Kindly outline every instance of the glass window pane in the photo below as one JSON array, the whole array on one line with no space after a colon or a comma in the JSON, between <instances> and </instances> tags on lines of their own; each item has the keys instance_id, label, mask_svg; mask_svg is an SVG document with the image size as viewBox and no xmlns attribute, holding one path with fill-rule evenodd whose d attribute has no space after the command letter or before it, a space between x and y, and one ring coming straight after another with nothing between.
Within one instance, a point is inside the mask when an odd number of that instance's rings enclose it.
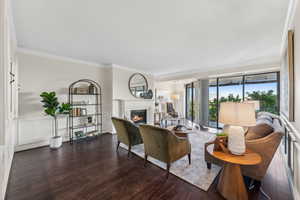
<instances>
[{"instance_id":1,"label":"glass window pane","mask_svg":"<svg viewBox=\"0 0 300 200\"><path fill-rule=\"evenodd\" d=\"M222 102L229 102L227 101L236 102L241 102L243 97L243 77L241 76L237 76L239 77L231 77L219 78L219 107ZM223 128L224 125L222 123L218 123L219 128Z\"/></svg>"},{"instance_id":2,"label":"glass window pane","mask_svg":"<svg viewBox=\"0 0 300 200\"><path fill-rule=\"evenodd\" d=\"M217 79L210 79L209 82L209 126L212 127L217 128Z\"/></svg>"},{"instance_id":3,"label":"glass window pane","mask_svg":"<svg viewBox=\"0 0 300 200\"><path fill-rule=\"evenodd\" d=\"M192 120L192 100L193 96L192 93L193 91L192 84L188 84L187 86L186 84L186 117L188 120Z\"/></svg>"},{"instance_id":4,"label":"glass window pane","mask_svg":"<svg viewBox=\"0 0 300 200\"><path fill-rule=\"evenodd\" d=\"M276 114L278 114L279 110L278 103L278 97L277 90L278 84L277 79L277 73L266 73L268 74L264 74L245 76L245 100L258 100L260 103L260 107L258 111L263 111L270 112Z\"/></svg>"}]
</instances>

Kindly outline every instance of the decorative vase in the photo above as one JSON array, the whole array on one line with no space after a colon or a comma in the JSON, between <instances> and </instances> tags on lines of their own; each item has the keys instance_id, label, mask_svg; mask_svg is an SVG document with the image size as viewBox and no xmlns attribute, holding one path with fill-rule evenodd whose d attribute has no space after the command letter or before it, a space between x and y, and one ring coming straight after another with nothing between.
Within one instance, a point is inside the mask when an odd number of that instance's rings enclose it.
<instances>
[{"instance_id":1,"label":"decorative vase","mask_svg":"<svg viewBox=\"0 0 300 200\"><path fill-rule=\"evenodd\" d=\"M53 127L54 137L51 137L50 140L50 148L53 149L57 149L61 147L62 145L62 137L58 135L58 129L57 118L55 115L54 120Z\"/></svg>"},{"instance_id":2,"label":"decorative vase","mask_svg":"<svg viewBox=\"0 0 300 200\"><path fill-rule=\"evenodd\" d=\"M231 153L237 155L242 155L244 154L246 149L245 142L245 138L244 133L245 133L243 128L239 126L234 126L230 125L231 126L227 127L228 129L228 148Z\"/></svg>"}]
</instances>

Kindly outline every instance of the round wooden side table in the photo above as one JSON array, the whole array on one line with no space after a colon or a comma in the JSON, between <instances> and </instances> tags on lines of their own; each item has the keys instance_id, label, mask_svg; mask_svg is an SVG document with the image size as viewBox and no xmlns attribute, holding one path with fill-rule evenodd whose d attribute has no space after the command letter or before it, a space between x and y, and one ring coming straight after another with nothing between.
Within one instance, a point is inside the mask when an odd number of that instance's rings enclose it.
<instances>
[{"instance_id":1,"label":"round wooden side table","mask_svg":"<svg viewBox=\"0 0 300 200\"><path fill-rule=\"evenodd\" d=\"M240 165L255 165L259 164L262 160L261 156L257 153L256 153L249 149L246 149L245 155L235 155L228 153L213 150L214 144L212 144L207 146L207 151L214 157L224 162L224 165L219 178L217 189L224 198L228 200L248 200L248 195L243 178L241 172Z\"/></svg>"}]
</instances>

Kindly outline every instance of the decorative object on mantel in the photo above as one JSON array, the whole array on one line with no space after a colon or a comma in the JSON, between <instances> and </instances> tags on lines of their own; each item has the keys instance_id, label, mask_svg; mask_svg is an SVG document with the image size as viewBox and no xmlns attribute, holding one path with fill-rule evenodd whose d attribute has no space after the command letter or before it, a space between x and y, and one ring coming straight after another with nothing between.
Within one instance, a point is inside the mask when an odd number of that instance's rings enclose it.
<instances>
[{"instance_id":1,"label":"decorative object on mantel","mask_svg":"<svg viewBox=\"0 0 300 200\"><path fill-rule=\"evenodd\" d=\"M58 115L63 114L69 114L71 110L71 105L67 103L64 103L60 104L57 99L56 94L55 92L44 92L39 96L43 98L42 99L43 107L45 108L44 112L48 115L54 118L54 126L53 131L54 129L54 135L50 140L50 148L53 149L57 149L62 146L62 136L59 136L58 133L57 119Z\"/></svg>"},{"instance_id":2,"label":"decorative object on mantel","mask_svg":"<svg viewBox=\"0 0 300 200\"><path fill-rule=\"evenodd\" d=\"M147 99L152 99L153 97L153 93L151 89L148 90L148 91L142 94L141 95L142 98Z\"/></svg>"},{"instance_id":3,"label":"decorative object on mantel","mask_svg":"<svg viewBox=\"0 0 300 200\"><path fill-rule=\"evenodd\" d=\"M80 141L86 139L90 139L95 138L102 133L102 96L101 89L100 85L96 82L92 80L86 79L82 79L72 83L69 87L69 94L68 99L69 103L72 107L72 111L69 116L69 134L70 144L73 144L73 141Z\"/></svg>"},{"instance_id":4,"label":"decorative object on mantel","mask_svg":"<svg viewBox=\"0 0 300 200\"><path fill-rule=\"evenodd\" d=\"M232 154L239 155L243 155L246 149L245 144L245 132L243 128L244 126L247 127L254 126L256 125L255 112L254 104L250 103L225 102L223 102L220 106L219 120L218 121L228 126L224 126L224 132L229 134L228 135L228 148Z\"/></svg>"},{"instance_id":5,"label":"decorative object on mantel","mask_svg":"<svg viewBox=\"0 0 300 200\"><path fill-rule=\"evenodd\" d=\"M146 77L140 73L134 73L129 79L128 85L130 93L135 97L138 98L148 99L152 99L153 97L153 93L151 89L149 91L148 88L148 83Z\"/></svg>"}]
</instances>

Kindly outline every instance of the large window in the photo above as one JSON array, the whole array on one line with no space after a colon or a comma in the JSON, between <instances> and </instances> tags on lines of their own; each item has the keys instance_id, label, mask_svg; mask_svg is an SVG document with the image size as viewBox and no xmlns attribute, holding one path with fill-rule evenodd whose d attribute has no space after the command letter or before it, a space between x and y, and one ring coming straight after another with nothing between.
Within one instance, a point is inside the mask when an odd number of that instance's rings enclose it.
<instances>
[{"instance_id":1,"label":"large window","mask_svg":"<svg viewBox=\"0 0 300 200\"><path fill-rule=\"evenodd\" d=\"M192 121L197 121L197 112L200 116L203 111L198 109L202 106L197 105L202 102L195 97L199 96L199 99L206 100L208 101L208 113L206 119L208 119L208 123L209 127L222 128L224 125L218 122L218 115L220 103L229 101L238 102L249 100L255 100L259 101L260 105L258 111L263 111L270 112L275 114L279 114L279 78L279 72L271 72L269 73L265 73L257 74L226 77L215 78L209 79L208 84L208 95L197 95L197 89L195 83L187 84L186 87L186 118Z\"/></svg>"},{"instance_id":2,"label":"large window","mask_svg":"<svg viewBox=\"0 0 300 200\"><path fill-rule=\"evenodd\" d=\"M216 78L209 80L209 126L213 127L222 128L223 124L218 122L218 115L220 103L228 101L239 102L246 100L255 100L259 101L260 105L258 111L263 111L270 112L275 114L279 114L279 72L274 72L270 73L266 73L250 75Z\"/></svg>"}]
</instances>

